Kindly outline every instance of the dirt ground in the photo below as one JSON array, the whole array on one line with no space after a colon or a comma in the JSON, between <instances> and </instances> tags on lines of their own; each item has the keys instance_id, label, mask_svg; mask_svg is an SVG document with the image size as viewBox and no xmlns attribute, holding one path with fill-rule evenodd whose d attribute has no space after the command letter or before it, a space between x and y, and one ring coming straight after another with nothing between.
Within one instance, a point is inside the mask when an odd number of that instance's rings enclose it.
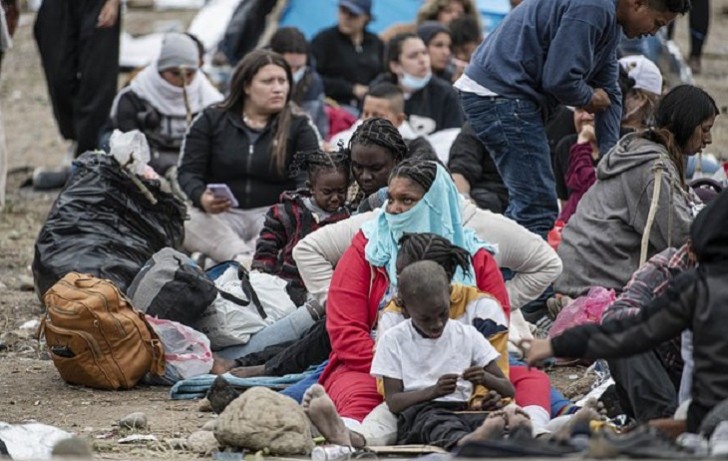
<instances>
[{"instance_id":1,"label":"dirt ground","mask_svg":"<svg viewBox=\"0 0 728 461\"><path fill-rule=\"evenodd\" d=\"M32 36L33 13L25 13L16 36L14 49L6 56L0 81L0 105L3 113L9 158L8 204L0 215L0 410L0 421L19 423L32 420L54 425L86 437L93 442L98 459L195 458L193 454L173 453L160 444L121 445L117 441L125 433L113 424L131 412L142 411L149 417L150 433L160 439L184 436L201 427L212 415L197 411L197 402L169 401L167 388L142 388L125 392L103 392L65 385L46 356L32 338L32 329L20 329L27 321L39 318L39 301L33 292L30 266L33 256L33 243L56 194L40 193L19 186L29 178L33 166L58 166L69 146L59 135L51 111L37 51ZM728 0L714 0L712 25L703 64L704 73L696 81L711 92L725 113L728 98L728 17L720 12L728 6ZM125 19L125 29L133 34L150 32L176 21L186 27L195 12L156 12L149 10L130 10ZM582 394L584 388L579 378L585 369L566 369L555 375L557 386L574 395ZM713 132L714 144L708 150L728 158L728 121L721 118ZM679 20L677 35L682 49L686 51L687 19Z\"/></svg>"}]
</instances>

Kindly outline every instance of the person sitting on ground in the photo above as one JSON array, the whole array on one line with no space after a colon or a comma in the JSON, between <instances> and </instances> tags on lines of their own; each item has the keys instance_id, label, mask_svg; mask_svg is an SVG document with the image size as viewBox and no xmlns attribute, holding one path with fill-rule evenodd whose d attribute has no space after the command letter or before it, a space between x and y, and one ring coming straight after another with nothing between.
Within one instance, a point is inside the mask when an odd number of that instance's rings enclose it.
<instances>
[{"instance_id":1,"label":"person sitting on ground","mask_svg":"<svg viewBox=\"0 0 728 461\"><path fill-rule=\"evenodd\" d=\"M388 82L383 82L371 86L363 101L361 114L358 120L348 129L340 132L331 137L329 144L334 147L338 146L340 142L345 146L349 145L350 140L354 133L361 125L366 120L377 117L387 119L391 124L397 128L405 142L417 138L417 135L407 121L404 109L405 104L403 91L398 86Z\"/></svg>"},{"instance_id":2,"label":"person sitting on ground","mask_svg":"<svg viewBox=\"0 0 728 461\"><path fill-rule=\"evenodd\" d=\"M469 410L474 386L482 385L505 397L513 397L516 391L496 363L500 355L474 326L450 320L450 283L444 269L433 261L420 261L405 267L399 276L397 300L407 319L379 334L370 370L373 377L382 379L386 404L392 412L399 415L397 444L432 444L451 449L479 426L454 412ZM477 441L477 433L468 438Z\"/></svg>"},{"instance_id":3,"label":"person sitting on ground","mask_svg":"<svg viewBox=\"0 0 728 461\"><path fill-rule=\"evenodd\" d=\"M183 139L192 120L197 114L210 105L218 103L224 98L199 69L199 54L197 46L193 39L182 33L169 33L164 36L160 54L156 61L139 72L128 85L117 94L111 109L111 128L126 132L136 129L144 133L150 146L151 158L150 164L158 174L164 175L170 167L177 165Z\"/></svg>"},{"instance_id":4,"label":"person sitting on ground","mask_svg":"<svg viewBox=\"0 0 728 461\"><path fill-rule=\"evenodd\" d=\"M725 371L728 367L728 337L725 333L725 325L728 320L728 290L725 281L728 270L728 205L728 192L723 192L701 211L691 226L690 234L693 250L697 257L698 267L686 271L677 277L667 291L641 310L640 315L606 321L600 325L592 324L573 328L550 340L522 341L520 345L531 365L537 365L544 359L552 356L594 359L601 358L619 358L645 352L678 335L686 329L693 332L694 375L692 382L692 399L688 411L686 425L687 432L698 433L703 420L710 410L728 398L728 385Z\"/></svg>"},{"instance_id":5,"label":"person sitting on ground","mask_svg":"<svg viewBox=\"0 0 728 461\"><path fill-rule=\"evenodd\" d=\"M270 41L271 50L282 55L291 68L294 85L291 91L291 99L303 109L313 120L322 138L327 138L329 133L329 121L325 109L325 95L323 81L314 68L308 65L309 57L309 44L301 31L294 27L283 27L276 30Z\"/></svg>"},{"instance_id":6,"label":"person sitting on ground","mask_svg":"<svg viewBox=\"0 0 728 461\"><path fill-rule=\"evenodd\" d=\"M473 200L478 207L489 210L495 213L503 214L508 207L508 191L500 176L494 161L467 121L451 146L448 164L451 173L460 193Z\"/></svg>"},{"instance_id":7,"label":"person sitting on ground","mask_svg":"<svg viewBox=\"0 0 728 461\"><path fill-rule=\"evenodd\" d=\"M350 213L345 204L346 195L349 184L350 165L348 155L342 152L319 152L310 153L297 153L292 169L307 171L306 188L282 193L279 204L270 208L266 214L263 228L258 239L251 269L275 275L287 281L287 291L296 305L302 305L306 298L306 291L291 252L299 240L320 227L349 217Z\"/></svg>"},{"instance_id":8,"label":"person sitting on ground","mask_svg":"<svg viewBox=\"0 0 728 461\"><path fill-rule=\"evenodd\" d=\"M698 199L689 192L684 175L684 158L695 154L711 143L711 129L719 112L714 100L708 93L694 86L682 85L675 88L662 98L655 114L655 128L644 132L629 134L621 139L618 144L598 165L596 182L583 197L576 211L563 231L558 253L564 263L565 270L553 285L557 292L573 297L581 296L594 286L600 286L620 292L639 265L651 256L673 245L682 245L687 239L689 227L694 215L693 207Z\"/></svg>"},{"instance_id":9,"label":"person sitting on ground","mask_svg":"<svg viewBox=\"0 0 728 461\"><path fill-rule=\"evenodd\" d=\"M308 116L302 113L290 102L292 82L291 70L283 57L271 51L255 50L240 61L232 77L230 95L220 104L206 109L195 119L185 137L178 174L179 185L193 204L188 210L191 219L185 223L185 249L191 252L199 252L218 262L236 258L245 265L249 265L254 252L255 242L263 226L265 213L284 191L295 189L298 182L288 174L295 152L312 152L318 150L320 139ZM238 205L229 198L217 195L207 186L213 183L227 184Z\"/></svg>"},{"instance_id":10,"label":"person sitting on ground","mask_svg":"<svg viewBox=\"0 0 728 461\"><path fill-rule=\"evenodd\" d=\"M690 383L683 379L684 363L682 357L681 337L676 336L649 351L628 357L619 357L608 360L609 370L614 380L619 403L623 413L640 422L646 422L653 419L671 418L679 405L679 392L686 393L690 389L681 389L683 383ZM621 294L603 313L601 322L636 317L656 298L666 292L674 279L684 272L696 266L696 259L689 242L679 248L671 247L653 256L635 272ZM692 372L687 367L688 375Z\"/></svg>"},{"instance_id":11,"label":"person sitting on ground","mask_svg":"<svg viewBox=\"0 0 728 461\"><path fill-rule=\"evenodd\" d=\"M422 39L413 33L398 34L389 41L386 48L385 63L385 73L379 76L372 84L383 82L389 82L398 85L405 94L405 112L410 124L417 134L426 135L449 128L461 128L464 119L457 93L449 83L433 75L428 50Z\"/></svg>"},{"instance_id":12,"label":"person sitting on ground","mask_svg":"<svg viewBox=\"0 0 728 461\"><path fill-rule=\"evenodd\" d=\"M362 208L361 212L371 205L365 205L367 198L378 193L382 188L386 188L390 174L396 165L400 163L407 155L408 151L405 142L394 125L384 118L375 117L365 120L355 131L349 142L347 151L351 158L352 175L358 190L352 191L349 201L351 207Z\"/></svg>"},{"instance_id":13,"label":"person sitting on ground","mask_svg":"<svg viewBox=\"0 0 728 461\"><path fill-rule=\"evenodd\" d=\"M430 59L432 74L438 77L449 83L453 82L452 48L452 35L450 29L446 26L436 21L427 21L419 25L417 31L417 35L422 39L426 46Z\"/></svg>"},{"instance_id":14,"label":"person sitting on ground","mask_svg":"<svg viewBox=\"0 0 728 461\"><path fill-rule=\"evenodd\" d=\"M357 115L361 106L361 102L368 90L368 85L377 75L382 67L383 43L377 36L369 32L366 27L371 20L372 0L338 0L338 24L318 33L311 42L311 49L315 59L316 69L324 81L326 95L347 108Z\"/></svg>"}]
</instances>

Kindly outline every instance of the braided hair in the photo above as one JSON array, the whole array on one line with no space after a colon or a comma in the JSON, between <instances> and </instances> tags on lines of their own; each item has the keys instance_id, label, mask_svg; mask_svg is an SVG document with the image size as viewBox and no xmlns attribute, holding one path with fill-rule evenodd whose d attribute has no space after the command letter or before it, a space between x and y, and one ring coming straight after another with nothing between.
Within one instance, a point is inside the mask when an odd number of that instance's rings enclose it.
<instances>
[{"instance_id":1,"label":"braided hair","mask_svg":"<svg viewBox=\"0 0 728 461\"><path fill-rule=\"evenodd\" d=\"M298 176L302 171L306 170L309 183L313 183L316 176L324 171L334 171L343 173L346 177L347 185L350 181L350 159L348 155L340 149L339 151L334 151L326 152L319 150L296 153L293 161L291 165L291 176Z\"/></svg>"},{"instance_id":2,"label":"braided hair","mask_svg":"<svg viewBox=\"0 0 728 461\"><path fill-rule=\"evenodd\" d=\"M376 145L384 148L392 155L395 164L401 162L407 154L407 147L401 135L398 130L389 120L379 117L375 117L366 120L356 129L351 138L347 150L349 156L354 145Z\"/></svg>"},{"instance_id":3,"label":"braided hair","mask_svg":"<svg viewBox=\"0 0 728 461\"><path fill-rule=\"evenodd\" d=\"M434 161L428 161L418 157L411 157L404 160L395 166L390 175L389 181L397 177L404 177L409 179L420 185L426 192L430 189L437 175L437 163Z\"/></svg>"},{"instance_id":4,"label":"braided hair","mask_svg":"<svg viewBox=\"0 0 728 461\"><path fill-rule=\"evenodd\" d=\"M459 266L466 275L470 270L472 261L472 257L468 251L462 248L452 244L449 240L434 233L405 233L399 241L399 250L397 256L396 264L398 272L414 262L422 260L428 260L436 262L444 268L449 280L453 280L452 279Z\"/></svg>"}]
</instances>

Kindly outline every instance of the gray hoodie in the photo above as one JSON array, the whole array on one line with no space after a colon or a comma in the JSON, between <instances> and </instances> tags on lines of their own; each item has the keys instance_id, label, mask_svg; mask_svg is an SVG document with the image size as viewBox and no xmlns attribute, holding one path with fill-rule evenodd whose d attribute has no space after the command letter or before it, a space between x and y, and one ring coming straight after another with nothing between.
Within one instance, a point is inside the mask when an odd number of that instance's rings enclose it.
<instances>
[{"instance_id":1,"label":"gray hoodie","mask_svg":"<svg viewBox=\"0 0 728 461\"><path fill-rule=\"evenodd\" d=\"M648 258L670 246L680 246L686 241L692 219L690 193L681 186L679 172L663 146L644 139L638 134L629 134L621 139L617 145L600 162L597 169L597 181L583 197L564 230L558 251L563 263L563 272L554 285L556 291L573 296L583 295L591 286L601 286L621 291L639 265L641 242L652 200L657 168L662 170L661 189L649 240Z\"/></svg>"}]
</instances>

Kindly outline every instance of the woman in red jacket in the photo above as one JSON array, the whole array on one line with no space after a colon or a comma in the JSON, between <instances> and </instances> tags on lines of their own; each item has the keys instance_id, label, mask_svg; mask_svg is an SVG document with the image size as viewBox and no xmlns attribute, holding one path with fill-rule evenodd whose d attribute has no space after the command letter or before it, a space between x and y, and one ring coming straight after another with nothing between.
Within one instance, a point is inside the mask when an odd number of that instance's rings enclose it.
<instances>
[{"instance_id":1,"label":"woman in red jacket","mask_svg":"<svg viewBox=\"0 0 728 461\"><path fill-rule=\"evenodd\" d=\"M342 417L360 421L382 400L370 371L374 345L374 336L379 310L388 304L396 290L396 271L397 243L405 232L430 232L446 238L456 245L469 251L473 258L471 271L467 272L458 269L452 282L476 286L481 290L491 293L501 304L507 315L510 313L509 301L501 274L492 256L494 248L477 238L471 230L463 228L458 203L457 191L446 169L434 162L411 159L402 162L394 169L390 177L386 211L364 225L336 267L331 284L327 305L327 326L333 350L327 367L320 380Z\"/></svg>"}]
</instances>

